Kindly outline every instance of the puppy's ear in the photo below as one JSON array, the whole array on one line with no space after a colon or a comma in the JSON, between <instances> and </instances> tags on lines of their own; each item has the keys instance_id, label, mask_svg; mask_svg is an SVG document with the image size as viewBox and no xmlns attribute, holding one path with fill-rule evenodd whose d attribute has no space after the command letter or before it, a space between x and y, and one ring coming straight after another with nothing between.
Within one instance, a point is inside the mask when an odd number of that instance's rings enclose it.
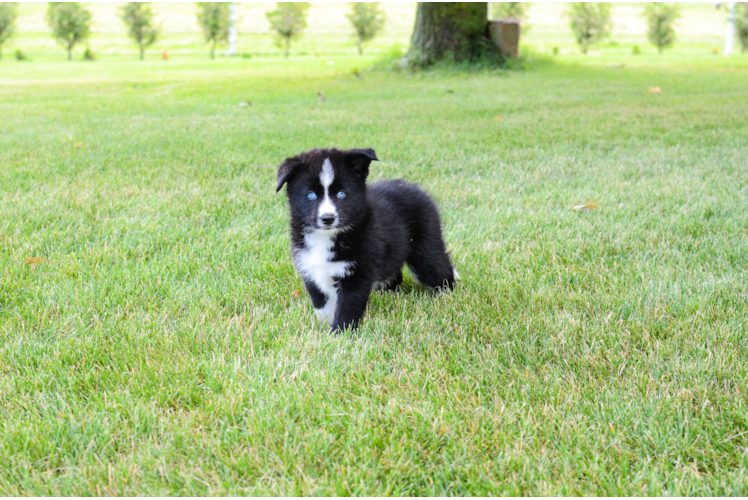
<instances>
[{"instance_id":1,"label":"puppy's ear","mask_svg":"<svg viewBox=\"0 0 748 500\"><path fill-rule=\"evenodd\" d=\"M286 159L279 167L277 174L277 181L276 194L282 188L285 183L291 179L291 178L304 163L300 156L294 156Z\"/></svg>"},{"instance_id":2,"label":"puppy's ear","mask_svg":"<svg viewBox=\"0 0 748 500\"><path fill-rule=\"evenodd\" d=\"M364 179L368 176L370 161L379 161L374 150L370 148L366 148L364 149L350 149L345 152L345 162L356 172L361 174Z\"/></svg>"}]
</instances>

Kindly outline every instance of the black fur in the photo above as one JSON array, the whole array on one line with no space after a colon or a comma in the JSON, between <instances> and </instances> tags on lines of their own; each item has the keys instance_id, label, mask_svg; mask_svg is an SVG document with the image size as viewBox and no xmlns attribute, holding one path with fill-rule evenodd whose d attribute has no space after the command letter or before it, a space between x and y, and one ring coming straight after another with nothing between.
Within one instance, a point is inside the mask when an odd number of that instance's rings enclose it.
<instances>
[{"instance_id":1,"label":"black fur","mask_svg":"<svg viewBox=\"0 0 748 500\"><path fill-rule=\"evenodd\" d=\"M297 267L300 271L315 309L321 310L334 293L337 297L331 324L332 331L357 327L364 313L372 289L394 290L402 281L402 267L406 262L417 280L437 291L455 286L455 274L443 241L438 211L430 197L418 187L403 180L380 181L367 186L366 181L370 162L378 159L372 149L355 149L344 151L336 149L314 149L287 159L278 169L277 192L286 183L291 217L291 239ZM319 210L325 195L320 177L325 159L329 159L335 177L326 194L334 204L338 221L329 258L320 260L308 258L308 262L319 263L313 270L323 272L335 263L349 263L346 274L332 279L334 290L323 291L322 282L310 276L309 264L302 265L300 256L305 250L309 254L314 235L327 235ZM316 201L308 198L310 190L316 193ZM336 199L340 190L346 194L343 199Z\"/></svg>"}]
</instances>

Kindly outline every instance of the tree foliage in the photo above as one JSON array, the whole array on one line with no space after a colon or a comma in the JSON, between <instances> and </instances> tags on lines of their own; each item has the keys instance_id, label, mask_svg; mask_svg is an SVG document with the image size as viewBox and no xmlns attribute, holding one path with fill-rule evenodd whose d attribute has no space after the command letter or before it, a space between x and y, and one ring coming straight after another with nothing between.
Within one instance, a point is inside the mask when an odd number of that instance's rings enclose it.
<instances>
[{"instance_id":1,"label":"tree foliage","mask_svg":"<svg viewBox=\"0 0 748 500\"><path fill-rule=\"evenodd\" d=\"M735 22L736 34L741 45L741 51L743 52L748 51L748 2L737 3Z\"/></svg>"},{"instance_id":2,"label":"tree foliage","mask_svg":"<svg viewBox=\"0 0 748 500\"><path fill-rule=\"evenodd\" d=\"M517 19L521 21L525 21L527 17L527 10L528 4L525 2L492 2L492 16L494 19L513 18Z\"/></svg>"},{"instance_id":3,"label":"tree foliage","mask_svg":"<svg viewBox=\"0 0 748 500\"><path fill-rule=\"evenodd\" d=\"M206 43L211 43L211 59L215 58L215 49L217 43L225 43L228 41L229 23L229 4L225 2L200 2L198 5L199 9L197 14L198 22L203 31L205 37Z\"/></svg>"},{"instance_id":4,"label":"tree foliage","mask_svg":"<svg viewBox=\"0 0 748 500\"><path fill-rule=\"evenodd\" d=\"M680 10L677 5L658 2L652 2L646 6L643 14L646 19L647 25L647 37L650 42L657 47L659 53L662 53L663 49L672 46L675 41L676 35L673 25L676 19L680 18Z\"/></svg>"},{"instance_id":5,"label":"tree foliage","mask_svg":"<svg viewBox=\"0 0 748 500\"><path fill-rule=\"evenodd\" d=\"M359 55L363 54L363 45L374 38L380 32L384 26L386 18L385 13L378 8L378 3L372 2L360 2L356 3L351 3L351 12L346 16L356 31L357 40L357 44Z\"/></svg>"},{"instance_id":6,"label":"tree foliage","mask_svg":"<svg viewBox=\"0 0 748 500\"><path fill-rule=\"evenodd\" d=\"M570 26L577 42L580 46L582 52L586 54L590 46L609 35L612 28L610 12L610 4L603 2L597 3L575 2L568 5L567 10L567 14L570 20Z\"/></svg>"},{"instance_id":7,"label":"tree foliage","mask_svg":"<svg viewBox=\"0 0 748 500\"><path fill-rule=\"evenodd\" d=\"M91 13L85 9L78 3L50 2L47 10L46 19L48 24L52 30L54 38L65 47L68 53L68 60L72 60L72 50L75 45L89 37L90 33L91 17Z\"/></svg>"},{"instance_id":8,"label":"tree foliage","mask_svg":"<svg viewBox=\"0 0 748 500\"><path fill-rule=\"evenodd\" d=\"M4 2L0 2L0 60L2 57L1 49L4 42L11 37L15 30L15 23L17 16L17 3Z\"/></svg>"},{"instance_id":9,"label":"tree foliage","mask_svg":"<svg viewBox=\"0 0 748 500\"><path fill-rule=\"evenodd\" d=\"M140 53L140 60L144 59L145 49L155 43L159 34L160 29L154 25L154 15L151 9L150 3L136 2L128 2L121 10L121 18L128 28L128 35L139 45Z\"/></svg>"},{"instance_id":10,"label":"tree foliage","mask_svg":"<svg viewBox=\"0 0 748 500\"><path fill-rule=\"evenodd\" d=\"M276 4L276 10L266 13L266 16L270 24L272 30L276 31L276 42L278 46L285 48L285 57L288 57L290 48L291 41L300 37L304 28L307 26L306 18L309 7L309 3L303 2L280 2Z\"/></svg>"}]
</instances>

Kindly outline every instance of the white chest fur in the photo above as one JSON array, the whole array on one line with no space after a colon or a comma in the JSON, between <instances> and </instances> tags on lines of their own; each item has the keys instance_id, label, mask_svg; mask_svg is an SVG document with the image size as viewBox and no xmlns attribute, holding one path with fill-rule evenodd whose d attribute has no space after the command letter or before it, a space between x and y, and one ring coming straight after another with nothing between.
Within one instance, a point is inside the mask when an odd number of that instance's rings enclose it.
<instances>
[{"instance_id":1,"label":"white chest fur","mask_svg":"<svg viewBox=\"0 0 748 500\"><path fill-rule=\"evenodd\" d=\"M327 301L323 309L315 310L320 317L327 316L331 321L334 317L337 301L338 290L335 286L336 280L347 275L350 266L350 262L340 261L334 261L334 239L338 230L316 230L304 236L305 247L294 249L294 260L296 267L304 278L313 282L317 288L327 296Z\"/></svg>"}]
</instances>

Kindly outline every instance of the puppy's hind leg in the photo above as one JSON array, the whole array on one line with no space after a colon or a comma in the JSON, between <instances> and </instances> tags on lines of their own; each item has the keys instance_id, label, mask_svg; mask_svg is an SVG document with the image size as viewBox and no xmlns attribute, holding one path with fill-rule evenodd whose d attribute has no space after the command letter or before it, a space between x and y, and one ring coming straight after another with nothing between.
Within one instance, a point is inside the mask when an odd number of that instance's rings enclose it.
<instances>
[{"instance_id":1,"label":"puppy's hind leg","mask_svg":"<svg viewBox=\"0 0 748 500\"><path fill-rule=\"evenodd\" d=\"M402 284L403 278L402 269L397 274L390 277L382 280L374 284L374 289L377 291L393 291Z\"/></svg>"},{"instance_id":2,"label":"puppy's hind leg","mask_svg":"<svg viewBox=\"0 0 748 500\"><path fill-rule=\"evenodd\" d=\"M432 288L438 292L445 288L454 289L455 285L455 280L459 278L451 263L440 235L426 235L414 248L407 262L409 268L415 279L424 285Z\"/></svg>"}]
</instances>

